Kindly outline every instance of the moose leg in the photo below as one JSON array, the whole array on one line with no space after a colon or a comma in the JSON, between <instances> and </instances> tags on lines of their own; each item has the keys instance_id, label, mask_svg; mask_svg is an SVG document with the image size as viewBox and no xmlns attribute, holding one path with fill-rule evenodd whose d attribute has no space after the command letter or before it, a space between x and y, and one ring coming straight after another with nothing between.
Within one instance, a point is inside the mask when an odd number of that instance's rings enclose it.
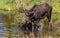
<instances>
[{"instance_id":1,"label":"moose leg","mask_svg":"<svg viewBox=\"0 0 60 38\"><path fill-rule=\"evenodd\" d=\"M49 24L49 28L48 37L52 37L53 35L53 34L52 31L53 33L52 28L53 30L52 25L52 20L49 16L48 18Z\"/></svg>"},{"instance_id":2,"label":"moose leg","mask_svg":"<svg viewBox=\"0 0 60 38\"><path fill-rule=\"evenodd\" d=\"M52 31L52 21L51 17L48 17L49 27L49 31Z\"/></svg>"},{"instance_id":3,"label":"moose leg","mask_svg":"<svg viewBox=\"0 0 60 38\"><path fill-rule=\"evenodd\" d=\"M35 38L34 33L34 22L32 22L32 31L31 35L32 37L30 38Z\"/></svg>"},{"instance_id":4,"label":"moose leg","mask_svg":"<svg viewBox=\"0 0 60 38\"><path fill-rule=\"evenodd\" d=\"M49 38L52 34L52 21L51 16L52 10L51 8L48 12L47 16L49 24Z\"/></svg>"}]
</instances>

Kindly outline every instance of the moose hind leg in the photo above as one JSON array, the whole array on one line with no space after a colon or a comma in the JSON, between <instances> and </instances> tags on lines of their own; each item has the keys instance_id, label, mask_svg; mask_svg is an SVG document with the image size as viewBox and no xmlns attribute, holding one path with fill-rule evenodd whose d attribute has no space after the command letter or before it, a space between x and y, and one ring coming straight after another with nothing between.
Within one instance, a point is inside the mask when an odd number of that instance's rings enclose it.
<instances>
[{"instance_id":1,"label":"moose hind leg","mask_svg":"<svg viewBox=\"0 0 60 38\"><path fill-rule=\"evenodd\" d=\"M52 21L51 17L52 13L52 7L48 12L47 16L49 24L49 31L52 31Z\"/></svg>"}]
</instances>

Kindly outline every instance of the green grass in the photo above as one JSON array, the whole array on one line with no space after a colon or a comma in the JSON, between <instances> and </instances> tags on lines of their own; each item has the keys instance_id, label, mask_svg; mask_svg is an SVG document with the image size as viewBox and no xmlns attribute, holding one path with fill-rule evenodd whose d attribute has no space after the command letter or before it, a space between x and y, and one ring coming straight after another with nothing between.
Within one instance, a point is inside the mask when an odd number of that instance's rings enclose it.
<instances>
[{"instance_id":1,"label":"green grass","mask_svg":"<svg viewBox=\"0 0 60 38\"><path fill-rule=\"evenodd\" d=\"M9 3L9 0L0 0L0 9L9 8L7 7L14 9L18 8L17 7L17 5L13 3Z\"/></svg>"},{"instance_id":2,"label":"green grass","mask_svg":"<svg viewBox=\"0 0 60 38\"><path fill-rule=\"evenodd\" d=\"M53 0L52 3L53 10L51 11L53 12L52 16L53 20L60 20L60 14L56 14L54 13L60 11L60 4L59 6L60 3L58 3L58 0ZM0 0L0 9L10 8L13 9L18 9L19 7L14 3L10 3L9 1L11 0ZM45 2L45 0L39 1L41 0L34 0L31 2L28 1L30 0L25 0L21 3L23 3L23 7L29 10L36 4L40 4ZM6 14L12 13L10 12L5 11L1 10L3 11L0 10L0 12L5 13L3 14L7 13ZM26 4L29 3L29 5ZM14 11L13 13L15 13ZM49 2L49 1L48 0L48 2Z\"/></svg>"},{"instance_id":3,"label":"green grass","mask_svg":"<svg viewBox=\"0 0 60 38\"><path fill-rule=\"evenodd\" d=\"M52 1L52 7L53 7L53 10L52 10L53 14L52 14L52 18L56 20L57 19L58 21L60 18L59 17L60 17L60 15L59 14L54 14L56 12L60 11L60 5L59 5L60 3L58 3L58 0L54 0ZM9 2L10 0L0 0L0 9L11 8L11 9L17 9L18 7L15 3L11 3ZM25 0L23 1L23 7L27 9L30 10L35 4L40 4L45 2L45 0L40 1L40 0L33 0L32 2L29 2L29 0ZM4 12L8 13L7 11L4 11ZM29 6L26 4L29 3ZM11 13L11 12L8 12ZM49 1L48 2L49 2ZM3 11L3 10L2 10ZM0 11L1 12L1 11ZM3 12L2 12L3 13ZM13 13L14 13L14 12Z\"/></svg>"},{"instance_id":4,"label":"green grass","mask_svg":"<svg viewBox=\"0 0 60 38\"><path fill-rule=\"evenodd\" d=\"M7 7L14 9L18 8L18 6L14 3L9 3L10 0L0 0L0 8L9 8ZM44 3L45 1L46 0L39 1L41 0L34 0L31 2L28 1L30 0L24 0L23 3L23 7L27 8L28 9L32 8L33 5L36 4ZM60 9L59 10L60 6L57 0L56 1L54 0L52 1L53 11L59 11ZM29 3L29 6L27 6L27 3ZM49 1L48 0L48 2L49 2Z\"/></svg>"}]
</instances>

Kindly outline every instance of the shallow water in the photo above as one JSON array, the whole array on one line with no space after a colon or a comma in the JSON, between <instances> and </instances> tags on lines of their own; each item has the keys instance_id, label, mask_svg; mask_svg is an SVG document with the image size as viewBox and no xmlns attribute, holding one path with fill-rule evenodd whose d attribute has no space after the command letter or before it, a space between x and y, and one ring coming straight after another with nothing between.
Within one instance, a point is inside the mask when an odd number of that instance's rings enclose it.
<instances>
[{"instance_id":1,"label":"shallow water","mask_svg":"<svg viewBox=\"0 0 60 38\"><path fill-rule=\"evenodd\" d=\"M0 23L0 38L5 38L4 35L5 35L5 31L3 30L5 30L4 25L3 23Z\"/></svg>"}]
</instances>

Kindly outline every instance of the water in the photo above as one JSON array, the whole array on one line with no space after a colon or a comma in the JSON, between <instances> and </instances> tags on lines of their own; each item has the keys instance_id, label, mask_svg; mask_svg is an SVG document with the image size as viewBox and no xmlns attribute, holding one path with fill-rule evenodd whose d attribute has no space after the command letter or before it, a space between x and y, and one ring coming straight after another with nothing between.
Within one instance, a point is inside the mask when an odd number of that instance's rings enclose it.
<instances>
[{"instance_id":1,"label":"water","mask_svg":"<svg viewBox=\"0 0 60 38\"><path fill-rule=\"evenodd\" d=\"M6 28L5 28L3 23L0 23L0 38L5 38L5 32Z\"/></svg>"}]
</instances>

